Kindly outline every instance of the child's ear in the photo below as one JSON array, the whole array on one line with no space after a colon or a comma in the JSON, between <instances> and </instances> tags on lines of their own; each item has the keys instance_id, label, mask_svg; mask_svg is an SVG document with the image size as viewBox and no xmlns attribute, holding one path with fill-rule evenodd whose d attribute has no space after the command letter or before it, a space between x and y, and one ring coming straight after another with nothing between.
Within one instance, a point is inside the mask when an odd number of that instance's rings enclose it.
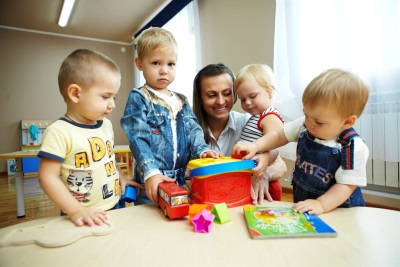
<instances>
[{"instance_id":1,"label":"child's ear","mask_svg":"<svg viewBox=\"0 0 400 267\"><path fill-rule=\"evenodd\" d=\"M81 88L76 84L70 84L67 89L69 99L74 103L78 103L80 98Z\"/></svg>"},{"instance_id":2,"label":"child's ear","mask_svg":"<svg viewBox=\"0 0 400 267\"><path fill-rule=\"evenodd\" d=\"M343 126L344 129L347 129L353 126L355 123L357 119L357 116L355 115L350 115L349 117L345 119Z\"/></svg>"},{"instance_id":3,"label":"child's ear","mask_svg":"<svg viewBox=\"0 0 400 267\"><path fill-rule=\"evenodd\" d=\"M139 71L142 71L143 67L142 69L142 64L141 60L137 57L135 59L135 63Z\"/></svg>"},{"instance_id":4,"label":"child's ear","mask_svg":"<svg viewBox=\"0 0 400 267\"><path fill-rule=\"evenodd\" d=\"M275 86L273 85L271 85L271 90L269 90L268 94L270 98L270 99L274 98L276 90L275 91Z\"/></svg>"}]
</instances>

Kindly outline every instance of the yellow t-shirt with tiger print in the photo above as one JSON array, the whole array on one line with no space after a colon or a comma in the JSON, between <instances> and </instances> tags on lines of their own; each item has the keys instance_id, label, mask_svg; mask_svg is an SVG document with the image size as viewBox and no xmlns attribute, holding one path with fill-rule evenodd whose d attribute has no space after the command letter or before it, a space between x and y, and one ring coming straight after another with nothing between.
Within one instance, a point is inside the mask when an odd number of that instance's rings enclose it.
<instances>
[{"instance_id":1,"label":"yellow t-shirt with tiger print","mask_svg":"<svg viewBox=\"0 0 400 267\"><path fill-rule=\"evenodd\" d=\"M73 196L84 206L107 210L113 208L118 202L120 198L119 181L119 175L116 164L115 155L113 151L114 143L114 135L111 121L106 118L94 125L84 125L69 121L64 118L61 118L47 128L43 136L43 141L38 156L50 158L62 162L61 173L61 177L63 182Z\"/></svg>"}]
</instances>

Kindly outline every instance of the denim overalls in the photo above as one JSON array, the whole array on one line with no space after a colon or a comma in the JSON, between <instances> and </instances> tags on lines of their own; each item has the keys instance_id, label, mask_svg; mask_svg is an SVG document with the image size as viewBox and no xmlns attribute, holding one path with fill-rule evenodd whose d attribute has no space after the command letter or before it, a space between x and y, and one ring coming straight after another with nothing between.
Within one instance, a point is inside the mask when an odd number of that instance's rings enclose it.
<instances>
[{"instance_id":1,"label":"denim overalls","mask_svg":"<svg viewBox=\"0 0 400 267\"><path fill-rule=\"evenodd\" d=\"M353 128L349 128L341 133L338 140L342 145L342 149L327 146L314 142L314 137L310 135L306 129L300 133L297 148L297 157L293 174L293 179L292 183L293 187L294 202L303 201L307 199L315 199L324 194L332 186L336 183L335 174L340 165L344 169L353 169L354 146L352 139L358 135ZM358 186L349 198L342 204L338 207L366 206L360 189Z\"/></svg>"}]
</instances>

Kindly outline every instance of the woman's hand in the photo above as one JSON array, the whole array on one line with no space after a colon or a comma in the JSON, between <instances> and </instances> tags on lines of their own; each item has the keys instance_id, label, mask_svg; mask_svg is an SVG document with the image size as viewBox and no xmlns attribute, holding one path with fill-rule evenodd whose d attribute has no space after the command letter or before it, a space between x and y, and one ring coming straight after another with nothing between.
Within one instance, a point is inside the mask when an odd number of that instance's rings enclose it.
<instances>
[{"instance_id":1,"label":"woman's hand","mask_svg":"<svg viewBox=\"0 0 400 267\"><path fill-rule=\"evenodd\" d=\"M253 175L251 181L252 184L251 188L251 192L252 204L255 205L262 204L264 200L264 196L269 202L274 201L269 193L269 182L267 178L265 177L258 178Z\"/></svg>"},{"instance_id":2,"label":"woman's hand","mask_svg":"<svg viewBox=\"0 0 400 267\"><path fill-rule=\"evenodd\" d=\"M224 155L220 152L212 151L206 151L201 154L201 158L212 158L216 159L223 156Z\"/></svg>"}]
</instances>

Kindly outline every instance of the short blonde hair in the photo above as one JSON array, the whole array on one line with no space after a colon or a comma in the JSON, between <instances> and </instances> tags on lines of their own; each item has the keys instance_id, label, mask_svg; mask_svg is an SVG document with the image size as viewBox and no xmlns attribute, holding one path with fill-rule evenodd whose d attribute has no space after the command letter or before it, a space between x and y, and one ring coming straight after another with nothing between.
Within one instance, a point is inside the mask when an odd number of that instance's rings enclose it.
<instances>
[{"instance_id":1,"label":"short blonde hair","mask_svg":"<svg viewBox=\"0 0 400 267\"><path fill-rule=\"evenodd\" d=\"M113 60L99 52L93 50L85 49L77 49L67 56L62 63L59 71L58 78L59 90L65 101L67 98L67 89L69 85L74 84L85 87L89 87L91 84L95 83L98 76L96 75L98 66L103 66L110 70L120 74L120 71L118 66Z\"/></svg>"},{"instance_id":2,"label":"short blonde hair","mask_svg":"<svg viewBox=\"0 0 400 267\"><path fill-rule=\"evenodd\" d=\"M335 109L342 118L346 118L351 115L361 116L369 97L369 87L360 77L350 72L339 69L328 69L312 80L307 86L303 94L302 99L303 105L311 108L322 104Z\"/></svg>"},{"instance_id":3,"label":"short blonde hair","mask_svg":"<svg viewBox=\"0 0 400 267\"><path fill-rule=\"evenodd\" d=\"M167 30L157 27L152 27L143 31L137 38L137 42L136 46L138 57L141 61L148 51L151 51L161 46L172 46L177 53L177 43L172 33Z\"/></svg>"},{"instance_id":4,"label":"short blonde hair","mask_svg":"<svg viewBox=\"0 0 400 267\"><path fill-rule=\"evenodd\" d=\"M249 64L241 69L238 73L236 79L234 83L234 90L237 91L237 88L246 80L250 78L255 79L258 84L265 89L271 99L273 98L275 91L275 78L272 69L268 65L262 64Z\"/></svg>"}]
</instances>

